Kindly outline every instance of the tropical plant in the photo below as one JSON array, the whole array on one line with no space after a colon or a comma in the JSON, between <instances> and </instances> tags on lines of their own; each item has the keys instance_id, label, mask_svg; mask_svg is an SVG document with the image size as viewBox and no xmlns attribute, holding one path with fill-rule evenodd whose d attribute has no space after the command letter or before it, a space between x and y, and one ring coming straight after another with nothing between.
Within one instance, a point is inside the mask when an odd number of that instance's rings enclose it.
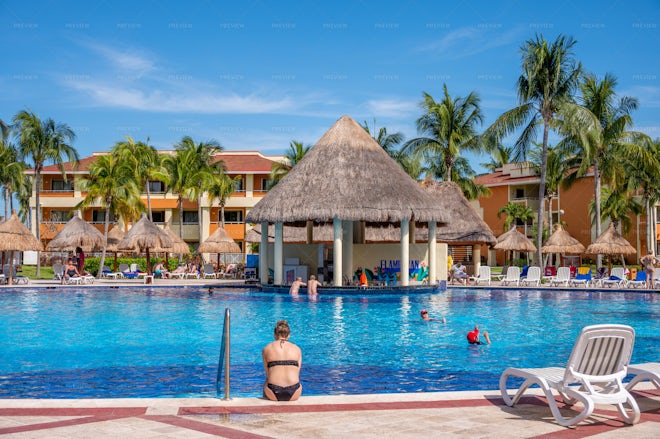
<instances>
[{"instance_id":1,"label":"tropical plant","mask_svg":"<svg viewBox=\"0 0 660 439\"><path fill-rule=\"evenodd\" d=\"M107 247L107 242L111 213L131 212L139 206L144 211L144 206L140 198L140 189L136 180L132 163L115 154L101 155L89 168L89 177L80 179L79 183L81 190L86 192L86 196L75 208L82 209L98 204L105 209L104 221L104 234L105 238L100 263L101 268L104 264ZM102 273L100 269L97 275L100 279Z\"/></svg>"},{"instance_id":2,"label":"tropical plant","mask_svg":"<svg viewBox=\"0 0 660 439\"><path fill-rule=\"evenodd\" d=\"M168 190L177 195L179 215L179 236L183 240L183 203L184 197L192 201L196 200L200 209L200 198L209 174L223 172L223 161L212 163L214 156L223 149L216 140L196 143L190 136L185 136L175 146L175 154L164 157L163 165L167 172L167 180ZM198 211L200 226L201 228L201 216ZM200 241L203 232L200 230Z\"/></svg>"},{"instance_id":3,"label":"tropical plant","mask_svg":"<svg viewBox=\"0 0 660 439\"><path fill-rule=\"evenodd\" d=\"M640 215L643 211L643 206L636 198L633 193L622 188L614 189L608 187L604 187L602 192L601 219L607 219L614 224L616 229L621 224L621 228L624 233L629 232L632 226L632 222L631 215ZM596 202L592 199L590 202L590 210L595 220Z\"/></svg>"},{"instance_id":4,"label":"tropical plant","mask_svg":"<svg viewBox=\"0 0 660 439\"><path fill-rule=\"evenodd\" d=\"M572 146L576 155L583 159L569 182L592 171L594 178L595 220L596 234L599 237L602 231L601 218L601 210L602 182L614 187L623 184L627 178L621 163L624 157L639 162L647 162L653 159L644 151L643 144L651 142L649 137L641 133L629 131L633 123L631 114L638 106L638 100L625 96L617 101L616 91L617 80L612 74L607 74L600 80L591 74L586 74L580 83L582 109L579 114L569 113L561 123L562 130L568 135L565 142L568 146ZM597 263L600 268L602 258L598 257ZM588 117L584 117L585 108Z\"/></svg>"},{"instance_id":5,"label":"tropical plant","mask_svg":"<svg viewBox=\"0 0 660 439\"><path fill-rule=\"evenodd\" d=\"M477 134L476 127L483 122L483 117L480 107L480 99L476 93L472 92L465 98L460 97L452 98L449 93L445 83L443 89L444 94L441 102L436 102L430 94L424 92L424 101L420 104L425 113L417 119L417 131L426 136L412 139L405 144L402 150L407 153L419 153L435 162L439 161L443 162L442 168L444 172L442 180L451 181L452 174L456 159L465 150L478 152L483 150L485 145Z\"/></svg>"},{"instance_id":6,"label":"tropical plant","mask_svg":"<svg viewBox=\"0 0 660 439\"><path fill-rule=\"evenodd\" d=\"M574 60L573 49L575 42L573 38L560 35L551 45L540 34L535 39L527 40L521 48L522 58L522 74L517 81L517 91L519 106L502 114L484 133L485 139L501 139L522 127L522 131L514 146L516 161L524 160L532 140L536 137L539 125L543 127L540 169L539 201L545 196L548 142L550 129L555 125L557 118L571 110L577 114L573 100L573 93L577 85L582 66ZM540 202L537 215L537 261L540 266L543 260L541 250L543 233L544 203Z\"/></svg>"},{"instance_id":7,"label":"tropical plant","mask_svg":"<svg viewBox=\"0 0 660 439\"><path fill-rule=\"evenodd\" d=\"M269 178L270 182L269 189L275 186L289 171L293 167L304 158L304 157L311 148L310 145L305 146L301 141L292 140L289 145L289 150L284 154L285 162L277 162L273 163Z\"/></svg>"},{"instance_id":8,"label":"tropical plant","mask_svg":"<svg viewBox=\"0 0 660 439\"><path fill-rule=\"evenodd\" d=\"M465 197L469 200L474 200L481 196L486 196L490 195L490 190L483 185L475 183L474 178L476 175L474 171L470 166L468 160L464 157L459 157L454 158L454 163L451 172L451 181L455 182L461 189ZM442 179L446 174L446 162L442 160L433 161L429 159L425 168L424 166L424 171L427 176L431 176L437 179Z\"/></svg>"},{"instance_id":9,"label":"tropical plant","mask_svg":"<svg viewBox=\"0 0 660 439\"><path fill-rule=\"evenodd\" d=\"M13 197L14 193L19 191L21 187L25 184L26 180L24 172L27 167L19 158L19 154L17 148L5 138L0 138L0 161L3 165L0 168L0 186L2 186L5 203L5 218L9 218L10 213L13 208Z\"/></svg>"},{"instance_id":10,"label":"tropical plant","mask_svg":"<svg viewBox=\"0 0 660 439\"><path fill-rule=\"evenodd\" d=\"M14 118L14 122L18 131L18 142L20 155L24 160L31 159L34 172L33 189L35 196L35 205L40 206L41 176L44 165L51 162L59 166L62 176L66 181L66 174L64 168L64 156L66 156L69 162L73 162L74 168L78 163L78 154L75 148L70 145L76 138L74 131L66 124L56 122L50 118L43 121L33 112L26 110L22 110ZM31 224L36 226L36 237L40 240L40 208L36 207L35 212L35 218L32 219ZM40 258L37 257L36 275L40 277Z\"/></svg>"},{"instance_id":11,"label":"tropical plant","mask_svg":"<svg viewBox=\"0 0 660 439\"><path fill-rule=\"evenodd\" d=\"M387 128L385 127L376 128L376 120L374 119L373 129L370 129L368 124L365 120L362 124L362 126L365 130L383 149L386 152L394 159L397 160L399 156L399 145L404 141L404 136L402 132L388 133Z\"/></svg>"},{"instance_id":12,"label":"tropical plant","mask_svg":"<svg viewBox=\"0 0 660 439\"><path fill-rule=\"evenodd\" d=\"M215 199L218 199L220 207L220 215L221 227L225 228L224 210L227 200L235 190L236 184L236 179L240 179L240 176L233 179L224 172L220 174L215 174L209 183L207 189L209 200L212 205Z\"/></svg>"},{"instance_id":13,"label":"tropical plant","mask_svg":"<svg viewBox=\"0 0 660 439\"><path fill-rule=\"evenodd\" d=\"M503 231L508 231L514 223L518 220L525 223L534 218L534 211L524 204L515 202L510 202L498 210L497 215L499 219L503 213L506 217L504 223Z\"/></svg>"},{"instance_id":14,"label":"tropical plant","mask_svg":"<svg viewBox=\"0 0 660 439\"><path fill-rule=\"evenodd\" d=\"M487 169L491 172L495 172L499 168L503 167L503 165L510 163L512 159L513 153L513 147L507 147L499 143L490 153L491 155L490 162L486 163L480 163L481 166Z\"/></svg>"},{"instance_id":15,"label":"tropical plant","mask_svg":"<svg viewBox=\"0 0 660 439\"><path fill-rule=\"evenodd\" d=\"M130 136L126 136L125 141L117 142L113 148L112 153L118 156L120 160L124 161L129 164L133 170L138 187L145 190L147 197L147 210L149 219L153 220L151 205L151 195L149 181L151 179L163 179L165 171L162 166L159 154L155 147L148 145L149 139L145 142L135 142Z\"/></svg>"}]
</instances>

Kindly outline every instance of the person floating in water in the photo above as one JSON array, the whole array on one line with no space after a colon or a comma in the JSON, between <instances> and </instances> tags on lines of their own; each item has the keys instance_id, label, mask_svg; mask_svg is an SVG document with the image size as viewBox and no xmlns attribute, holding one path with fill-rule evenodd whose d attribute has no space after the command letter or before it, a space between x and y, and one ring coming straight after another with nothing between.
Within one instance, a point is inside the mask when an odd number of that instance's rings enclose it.
<instances>
[{"instance_id":1,"label":"person floating in water","mask_svg":"<svg viewBox=\"0 0 660 439\"><path fill-rule=\"evenodd\" d=\"M208 295L212 295L214 292L214 286L213 288L212 286L208 288Z\"/></svg>"},{"instance_id":2,"label":"person floating in water","mask_svg":"<svg viewBox=\"0 0 660 439\"><path fill-rule=\"evenodd\" d=\"M424 309L420 311L420 313L422 320L427 321L439 322L446 323L446 321L445 317L442 317L442 319L430 318L427 310Z\"/></svg>"},{"instance_id":3,"label":"person floating in water","mask_svg":"<svg viewBox=\"0 0 660 439\"><path fill-rule=\"evenodd\" d=\"M468 331L467 338L468 342L471 344L479 345L484 344L480 339L479 341L479 330L478 326L475 325L474 330L469 332ZM487 331L483 331L484 340L485 338L487 344L491 344L491 342Z\"/></svg>"}]
</instances>

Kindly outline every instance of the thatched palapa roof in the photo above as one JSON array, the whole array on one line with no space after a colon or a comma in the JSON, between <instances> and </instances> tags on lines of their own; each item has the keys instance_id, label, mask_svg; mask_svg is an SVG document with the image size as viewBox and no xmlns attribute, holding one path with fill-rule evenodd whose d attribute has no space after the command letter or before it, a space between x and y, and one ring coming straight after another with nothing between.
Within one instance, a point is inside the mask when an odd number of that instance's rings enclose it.
<instances>
[{"instance_id":1,"label":"thatched palapa roof","mask_svg":"<svg viewBox=\"0 0 660 439\"><path fill-rule=\"evenodd\" d=\"M78 247L82 248L85 252L100 251L105 243L105 237L99 230L82 219L79 215L79 211L75 211L74 215L46 246L46 251L73 251Z\"/></svg>"},{"instance_id":2,"label":"thatched palapa roof","mask_svg":"<svg viewBox=\"0 0 660 439\"><path fill-rule=\"evenodd\" d=\"M126 250L164 248L171 248L173 243L167 234L161 229L152 223L143 212L140 220L132 226L118 245L118 250Z\"/></svg>"},{"instance_id":3,"label":"thatched palapa roof","mask_svg":"<svg viewBox=\"0 0 660 439\"><path fill-rule=\"evenodd\" d=\"M586 249L586 253L591 254L604 254L608 255L629 254L635 254L637 251L626 239L621 236L615 228L613 223L610 223L608 229L603 233Z\"/></svg>"},{"instance_id":4,"label":"thatched palapa roof","mask_svg":"<svg viewBox=\"0 0 660 439\"><path fill-rule=\"evenodd\" d=\"M501 235L497 239L497 243L493 248L495 249L509 251L536 252L537 249L530 239L525 236L524 234L520 233L514 225L509 231Z\"/></svg>"},{"instance_id":5,"label":"thatched palapa roof","mask_svg":"<svg viewBox=\"0 0 660 439\"><path fill-rule=\"evenodd\" d=\"M203 253L241 253L241 249L226 231L223 227L218 227L218 229L205 240L198 248L198 252Z\"/></svg>"},{"instance_id":6,"label":"thatched palapa roof","mask_svg":"<svg viewBox=\"0 0 660 439\"><path fill-rule=\"evenodd\" d=\"M10 218L0 224L0 251L42 251L43 247L41 243L23 223L18 218L15 211L12 211Z\"/></svg>"},{"instance_id":7,"label":"thatched palapa roof","mask_svg":"<svg viewBox=\"0 0 660 439\"><path fill-rule=\"evenodd\" d=\"M363 128L348 116L343 116L332 126L310 150L301 161L294 166L283 179L258 202L246 216L246 222L252 223L269 222L298 223L310 220L323 223L331 222L335 218L343 220L383 223L392 223L404 220L447 223L450 219L442 209L436 206L432 196L422 190Z\"/></svg>"},{"instance_id":8,"label":"thatched palapa roof","mask_svg":"<svg viewBox=\"0 0 660 439\"><path fill-rule=\"evenodd\" d=\"M574 238L566 231L563 228L560 224L557 224L553 233L547 240L542 247L542 253L557 253L580 254L585 251L585 247L581 242Z\"/></svg>"},{"instance_id":9,"label":"thatched palapa roof","mask_svg":"<svg viewBox=\"0 0 660 439\"><path fill-rule=\"evenodd\" d=\"M153 252L164 252L178 254L190 254L190 249L188 244L180 237L173 232L169 227L165 226L161 231L165 232L172 242L171 246L166 248L158 246L152 249Z\"/></svg>"},{"instance_id":10,"label":"thatched palapa roof","mask_svg":"<svg viewBox=\"0 0 660 439\"><path fill-rule=\"evenodd\" d=\"M106 250L110 252L119 252L118 246L119 242L124 238L125 234L118 225L115 224L112 229L110 229L108 233L107 246Z\"/></svg>"},{"instance_id":11,"label":"thatched palapa roof","mask_svg":"<svg viewBox=\"0 0 660 439\"><path fill-rule=\"evenodd\" d=\"M472 244L481 243L495 245L497 240L491 229L473 208L457 184L450 181L437 181L426 179L420 185L435 198L437 206L444 210L451 220L449 223L437 228L436 237L437 242L456 244ZM416 239L427 241L428 229L424 227L418 227L416 231Z\"/></svg>"}]
</instances>

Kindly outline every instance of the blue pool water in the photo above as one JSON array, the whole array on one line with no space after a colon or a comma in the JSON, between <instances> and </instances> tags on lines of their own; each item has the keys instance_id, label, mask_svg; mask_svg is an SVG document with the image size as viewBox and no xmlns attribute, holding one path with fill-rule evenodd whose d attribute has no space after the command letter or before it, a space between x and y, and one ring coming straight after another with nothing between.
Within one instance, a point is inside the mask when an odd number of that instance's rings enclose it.
<instances>
[{"instance_id":1,"label":"blue pool water","mask_svg":"<svg viewBox=\"0 0 660 439\"><path fill-rule=\"evenodd\" d=\"M225 307L231 309L231 393L232 397L260 396L263 377L260 350L271 339L276 320L287 319L292 329L291 340L303 348L303 394L347 394L496 389L500 373L509 366L533 367L563 365L582 326L599 323L621 323L633 326L637 332L633 362L658 361L660 338L660 294L580 291L494 290L453 289L435 294L320 295L317 300L243 290L232 291L217 289L211 297L202 289L92 289L77 290L29 290L0 292L0 398L177 397L216 397L215 383ZM470 346L464 336L476 324L490 333L493 344L489 346ZM427 309L432 317L446 316L447 324L420 321L419 310Z\"/></svg>"}]
</instances>

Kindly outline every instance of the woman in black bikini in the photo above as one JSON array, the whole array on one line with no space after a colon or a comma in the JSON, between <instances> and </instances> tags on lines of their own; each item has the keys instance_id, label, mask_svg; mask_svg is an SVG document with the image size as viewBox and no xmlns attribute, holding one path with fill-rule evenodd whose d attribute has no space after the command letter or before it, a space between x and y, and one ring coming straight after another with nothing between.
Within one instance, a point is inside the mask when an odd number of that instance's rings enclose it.
<instances>
[{"instance_id":1,"label":"woman in black bikini","mask_svg":"<svg viewBox=\"0 0 660 439\"><path fill-rule=\"evenodd\" d=\"M294 344L288 341L290 334L290 329L287 320L281 320L277 322L274 332L275 340L264 347L262 351L262 355L266 379L263 390L264 397L270 400L285 401L294 401L298 399L302 392L302 386L299 381L299 375L302 362L302 354L300 348Z\"/></svg>"}]
</instances>

